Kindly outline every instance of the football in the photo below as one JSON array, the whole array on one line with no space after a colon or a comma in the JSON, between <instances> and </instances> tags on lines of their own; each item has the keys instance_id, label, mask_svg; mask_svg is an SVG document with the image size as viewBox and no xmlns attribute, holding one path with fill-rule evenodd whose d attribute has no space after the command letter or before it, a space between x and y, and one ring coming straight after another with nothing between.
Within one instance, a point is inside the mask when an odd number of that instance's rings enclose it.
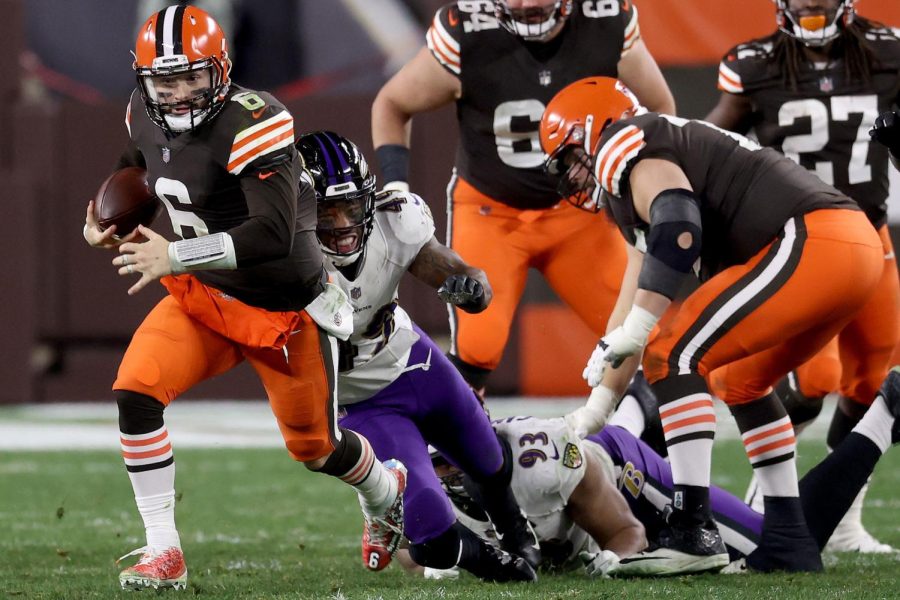
<instances>
[{"instance_id":1,"label":"football","mask_svg":"<svg viewBox=\"0 0 900 600\"><path fill-rule=\"evenodd\" d=\"M148 226L162 213L162 204L149 188L146 175L146 170L139 167L126 167L112 173L101 185L96 195L94 205L94 215L102 231L113 225L117 226L116 237L125 237L140 225Z\"/></svg>"}]
</instances>

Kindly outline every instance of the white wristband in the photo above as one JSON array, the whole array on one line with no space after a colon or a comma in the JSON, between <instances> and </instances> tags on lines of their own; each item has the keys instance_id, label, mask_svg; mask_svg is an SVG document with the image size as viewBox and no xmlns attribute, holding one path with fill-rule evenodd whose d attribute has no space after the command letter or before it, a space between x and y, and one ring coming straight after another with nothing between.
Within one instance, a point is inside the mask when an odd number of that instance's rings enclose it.
<instances>
[{"instance_id":1,"label":"white wristband","mask_svg":"<svg viewBox=\"0 0 900 600\"><path fill-rule=\"evenodd\" d=\"M236 257L233 240L228 233L221 232L196 238L180 240L170 243L168 247L168 254L172 273L177 274L195 270L210 270L219 269L232 270L237 268Z\"/></svg>"},{"instance_id":2,"label":"white wristband","mask_svg":"<svg viewBox=\"0 0 900 600\"><path fill-rule=\"evenodd\" d=\"M631 338L641 343L641 345L645 344L650 333L659 320L658 317L645 309L635 305L634 304L622 324L622 330Z\"/></svg>"}]
</instances>

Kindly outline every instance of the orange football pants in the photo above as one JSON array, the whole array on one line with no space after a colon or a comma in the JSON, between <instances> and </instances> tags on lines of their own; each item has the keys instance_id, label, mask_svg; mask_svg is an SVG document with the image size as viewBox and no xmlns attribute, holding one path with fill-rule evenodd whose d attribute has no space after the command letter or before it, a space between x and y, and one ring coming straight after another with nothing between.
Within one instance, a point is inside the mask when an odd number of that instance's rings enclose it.
<instances>
[{"instance_id":1,"label":"orange football pants","mask_svg":"<svg viewBox=\"0 0 900 600\"><path fill-rule=\"evenodd\" d=\"M852 321L809 360L796 368L796 380L800 393L809 398L821 397L836 391L853 402L866 406L871 404L891 365L891 356L900 341L900 280L887 225L878 229L883 255L883 272L871 296ZM727 366L712 373L709 378L714 394L725 401L729 401Z\"/></svg>"},{"instance_id":2,"label":"orange football pants","mask_svg":"<svg viewBox=\"0 0 900 600\"><path fill-rule=\"evenodd\" d=\"M257 373L263 384L289 453L297 461L307 461L326 456L336 447L336 414L331 340L304 311L299 313L299 323L282 348L256 347L233 340L188 315L188 311L196 312L196 305L186 308L171 296L167 296L154 307L136 331L122 360L113 389L127 390L151 396L167 406L175 397L201 382L231 369L246 359ZM247 317L245 322L253 320L258 309L244 305ZM231 305L231 311L241 311L237 305ZM231 298L230 303L241 303Z\"/></svg>"},{"instance_id":3,"label":"orange football pants","mask_svg":"<svg viewBox=\"0 0 900 600\"><path fill-rule=\"evenodd\" d=\"M716 373L716 387L727 390L725 401L733 405L753 401L768 393L772 385L789 372L810 359L838 333L851 326L860 310L870 299L884 271L884 254L882 240L861 211L829 209L814 211L789 221L779 237L746 263L725 269L706 282L681 303L678 311L668 310L660 322L660 334L648 344L644 360L645 375L651 383L670 376L695 373L704 377L723 366L729 367Z\"/></svg>"},{"instance_id":4,"label":"orange football pants","mask_svg":"<svg viewBox=\"0 0 900 600\"><path fill-rule=\"evenodd\" d=\"M463 179L454 176L448 191L448 243L468 263L484 270L493 289L493 300L486 310L476 315L453 309L451 315L452 353L467 363L483 369L495 369L499 363L509 336L511 324L526 283L529 268L538 270L556 293L599 337L603 334L616 301L627 261L625 240L605 211L595 214L579 209L564 201L551 208L539 210L523 210L512 208L481 193Z\"/></svg>"}]
</instances>

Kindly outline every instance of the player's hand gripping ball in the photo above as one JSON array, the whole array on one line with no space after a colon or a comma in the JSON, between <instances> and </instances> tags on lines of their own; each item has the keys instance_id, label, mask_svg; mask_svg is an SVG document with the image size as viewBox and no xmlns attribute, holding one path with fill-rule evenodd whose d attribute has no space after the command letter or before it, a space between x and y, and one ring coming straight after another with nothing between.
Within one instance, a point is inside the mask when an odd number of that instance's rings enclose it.
<instances>
[{"instance_id":1,"label":"player's hand gripping ball","mask_svg":"<svg viewBox=\"0 0 900 600\"><path fill-rule=\"evenodd\" d=\"M99 228L102 232L115 224L115 237L124 238L134 231L139 225L149 226L162 212L162 204L155 194L150 191L147 180L146 170L138 167L125 167L111 174L99 188L93 204L93 212Z\"/></svg>"}]
</instances>

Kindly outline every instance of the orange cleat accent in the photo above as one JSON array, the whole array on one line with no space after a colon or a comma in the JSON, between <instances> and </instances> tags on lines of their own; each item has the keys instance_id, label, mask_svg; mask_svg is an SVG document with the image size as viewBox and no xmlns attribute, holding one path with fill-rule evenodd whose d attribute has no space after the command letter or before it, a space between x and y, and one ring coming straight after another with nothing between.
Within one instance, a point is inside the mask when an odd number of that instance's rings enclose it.
<instances>
[{"instance_id":1,"label":"orange cleat accent","mask_svg":"<svg viewBox=\"0 0 900 600\"><path fill-rule=\"evenodd\" d=\"M398 547L403 534L403 517L404 513L403 496L407 479L407 469L399 460L391 459L384 463L385 468L397 479L397 496L384 514L366 519L362 539L362 554L363 562L366 568L373 571L379 571L387 567Z\"/></svg>"},{"instance_id":2,"label":"orange cleat accent","mask_svg":"<svg viewBox=\"0 0 900 600\"><path fill-rule=\"evenodd\" d=\"M125 569L120 573L119 578L122 589L129 590L158 589L163 588L186 589L187 571L182 551L179 547L171 547L160 550L147 547L143 547L135 550L118 559L117 563L129 556L141 554L139 561L134 565Z\"/></svg>"}]
</instances>

